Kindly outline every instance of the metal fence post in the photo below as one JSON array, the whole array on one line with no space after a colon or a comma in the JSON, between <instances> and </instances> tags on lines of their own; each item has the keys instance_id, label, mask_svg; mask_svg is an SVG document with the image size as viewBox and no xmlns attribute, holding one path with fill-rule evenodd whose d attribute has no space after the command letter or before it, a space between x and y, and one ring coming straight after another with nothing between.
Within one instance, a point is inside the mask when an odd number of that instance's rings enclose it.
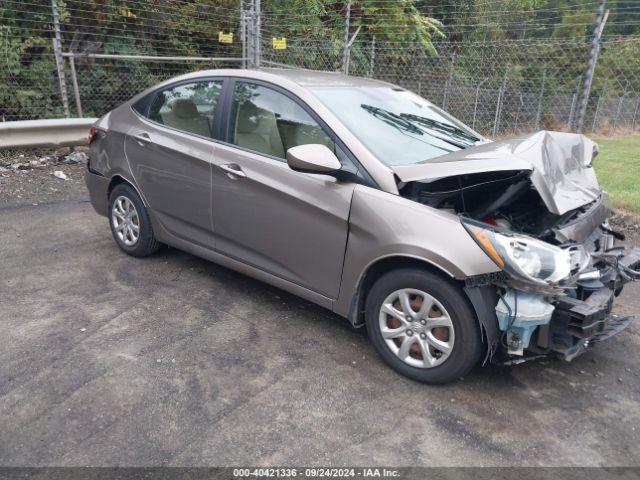
<instances>
[{"instance_id":1,"label":"metal fence post","mask_svg":"<svg viewBox=\"0 0 640 480\"><path fill-rule=\"evenodd\" d=\"M64 70L64 61L62 55L61 37L59 15L56 0L51 0L52 13L54 25L54 32L53 45L60 91L63 108L65 117L70 117L69 106Z\"/></svg>"},{"instance_id":2,"label":"metal fence post","mask_svg":"<svg viewBox=\"0 0 640 480\"><path fill-rule=\"evenodd\" d=\"M447 80L445 84L443 99L442 109L446 111L447 106L449 90L451 87L456 59L456 51L454 50L451 57L451 64L449 74Z\"/></svg>"},{"instance_id":3,"label":"metal fence post","mask_svg":"<svg viewBox=\"0 0 640 480\"><path fill-rule=\"evenodd\" d=\"M255 43L254 52L255 57L254 64L256 68L259 68L261 64L261 0L253 0L254 10L254 18L255 18L253 26L254 30L254 39Z\"/></svg>"},{"instance_id":4,"label":"metal fence post","mask_svg":"<svg viewBox=\"0 0 640 480\"><path fill-rule=\"evenodd\" d=\"M502 103L507 80L508 68L507 68L504 75L502 84L499 91L497 104L496 107L496 112L494 121L493 136L495 137L497 134L499 126L501 113L502 109Z\"/></svg>"},{"instance_id":5,"label":"metal fence post","mask_svg":"<svg viewBox=\"0 0 640 480\"><path fill-rule=\"evenodd\" d=\"M622 109L623 103L625 98L628 94L628 92L625 92L619 99L618 105L614 119L613 128L615 131Z\"/></svg>"},{"instance_id":6,"label":"metal fence post","mask_svg":"<svg viewBox=\"0 0 640 480\"><path fill-rule=\"evenodd\" d=\"M80 93L77 78L77 74L76 72L74 55L72 53L69 57L70 71L71 69L72 84L74 95L77 114L79 118L83 118L83 113L82 109Z\"/></svg>"},{"instance_id":7,"label":"metal fence post","mask_svg":"<svg viewBox=\"0 0 640 480\"><path fill-rule=\"evenodd\" d=\"M598 116L600 108L602 96L606 94L608 79L605 79L602 93L598 98L594 115L591 132L592 130L592 132L596 130Z\"/></svg>"},{"instance_id":8,"label":"metal fence post","mask_svg":"<svg viewBox=\"0 0 640 480\"><path fill-rule=\"evenodd\" d=\"M637 114L640 107L640 97L638 97L634 111L632 122L632 130L635 130Z\"/></svg>"},{"instance_id":9,"label":"metal fence post","mask_svg":"<svg viewBox=\"0 0 640 480\"><path fill-rule=\"evenodd\" d=\"M343 41L344 41L342 61L342 71L346 76L349 72L350 51L349 38L350 20L351 6L351 0L348 0L346 7L345 21L344 30Z\"/></svg>"},{"instance_id":10,"label":"metal fence post","mask_svg":"<svg viewBox=\"0 0 640 480\"><path fill-rule=\"evenodd\" d=\"M536 121L535 126L536 130L540 130L541 117L541 113L543 101L545 87L546 77L546 70L544 70L543 73L541 89L539 94L537 110L536 115Z\"/></svg>"},{"instance_id":11,"label":"metal fence post","mask_svg":"<svg viewBox=\"0 0 640 480\"><path fill-rule=\"evenodd\" d=\"M244 0L240 0L240 28L241 54L243 59L242 62L242 68L245 69L247 68L247 56L246 33L246 13L244 7Z\"/></svg>"},{"instance_id":12,"label":"metal fence post","mask_svg":"<svg viewBox=\"0 0 640 480\"><path fill-rule=\"evenodd\" d=\"M567 123L567 130L571 130L573 124L573 120L575 108L575 106L577 98L577 94L575 92L572 96L572 101L571 103L569 115Z\"/></svg>"},{"instance_id":13,"label":"metal fence post","mask_svg":"<svg viewBox=\"0 0 640 480\"><path fill-rule=\"evenodd\" d=\"M254 27L253 2L251 2L249 10L245 11L245 32L247 40L246 41L246 58L247 58L246 62L247 68L253 68L255 59L254 51L255 41L254 39L255 35Z\"/></svg>"},{"instance_id":14,"label":"metal fence post","mask_svg":"<svg viewBox=\"0 0 640 480\"><path fill-rule=\"evenodd\" d=\"M605 24L610 10L604 11L606 0L600 0L598 8L596 12L596 22L591 42L590 50L584 77L583 89L577 121L577 126L576 130L579 134L582 131L590 94L590 92L600 47L600 41Z\"/></svg>"},{"instance_id":15,"label":"metal fence post","mask_svg":"<svg viewBox=\"0 0 640 480\"><path fill-rule=\"evenodd\" d=\"M601 99L603 97L599 96L597 101L596 108L594 114L591 131L594 132L596 131L597 120L599 112Z\"/></svg>"},{"instance_id":16,"label":"metal fence post","mask_svg":"<svg viewBox=\"0 0 640 480\"><path fill-rule=\"evenodd\" d=\"M479 96L479 92L480 88L488 79L489 78L486 78L480 82L476 88L476 92L474 105L474 109L472 123L472 128L476 129L475 128L476 116Z\"/></svg>"},{"instance_id":17,"label":"metal fence post","mask_svg":"<svg viewBox=\"0 0 640 480\"><path fill-rule=\"evenodd\" d=\"M375 52L376 54L375 45L376 40L375 35L372 37L370 49L369 68L368 76L371 77L375 76L374 75L375 59Z\"/></svg>"}]
</instances>

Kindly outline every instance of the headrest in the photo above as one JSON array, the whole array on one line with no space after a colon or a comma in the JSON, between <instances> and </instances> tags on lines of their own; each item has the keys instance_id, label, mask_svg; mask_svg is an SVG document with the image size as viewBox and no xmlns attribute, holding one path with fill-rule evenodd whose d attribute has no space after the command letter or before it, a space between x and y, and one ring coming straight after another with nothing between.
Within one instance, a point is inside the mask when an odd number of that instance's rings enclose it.
<instances>
[{"instance_id":1,"label":"headrest","mask_svg":"<svg viewBox=\"0 0 640 480\"><path fill-rule=\"evenodd\" d=\"M245 103L240 104L237 115L237 133L254 133L262 126L264 127L268 122L271 116L273 118L273 113L260 108L250 101L243 102Z\"/></svg>"},{"instance_id":2,"label":"headrest","mask_svg":"<svg viewBox=\"0 0 640 480\"><path fill-rule=\"evenodd\" d=\"M195 104L191 99L183 98L177 98L172 101L171 106L171 110L173 114L180 118L193 118L199 116L197 108Z\"/></svg>"}]
</instances>

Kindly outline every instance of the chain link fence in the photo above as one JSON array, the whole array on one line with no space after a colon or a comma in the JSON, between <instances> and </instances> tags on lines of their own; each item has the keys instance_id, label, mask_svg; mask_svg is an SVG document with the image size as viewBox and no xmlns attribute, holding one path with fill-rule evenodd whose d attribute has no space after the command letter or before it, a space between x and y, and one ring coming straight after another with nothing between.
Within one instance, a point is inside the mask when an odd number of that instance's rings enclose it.
<instances>
[{"instance_id":1,"label":"chain link fence","mask_svg":"<svg viewBox=\"0 0 640 480\"><path fill-rule=\"evenodd\" d=\"M571 130L578 114L582 83L589 53L589 44L586 40L536 39L471 42L434 41L432 51L419 44L392 43L352 29L348 66L349 74L372 77L397 84L427 98L485 135L500 136L541 129ZM146 33L144 42L131 41L115 27L98 35L92 28L90 15L81 8L67 9L60 19L62 60L70 116L100 116L144 89L170 77L191 71L213 68L239 68L259 62L262 67L292 67L333 71L344 71L344 40L340 24L335 22L322 26L326 31L286 38L286 48L275 48L274 39L282 39L281 26L267 15L261 18L237 2L231 2L222 10L198 8L199 2L182 1L181 15L199 15L212 25L205 30L183 33L207 39L206 46L184 52L162 33L175 28L175 10L165 11L150 4L142 27L143 10L116 13L137 17L124 22L130 29L150 28L155 32L151 37ZM51 2L26 4L12 0L5 0L8 8L21 9L22 29L9 25L0 25L0 57L5 57L7 68L0 69L0 83L6 86L0 93L0 119L4 121L62 117L65 113L56 71L55 52L51 41L53 26ZM584 131L608 133L640 129L640 37L611 38L605 36L600 45L600 53L584 120ZM106 52L102 44L106 35L122 38L122 48ZM25 34L39 29L44 29L49 37L45 42L25 42ZM233 33L232 43L220 43L219 32Z\"/></svg>"},{"instance_id":2,"label":"chain link fence","mask_svg":"<svg viewBox=\"0 0 640 480\"><path fill-rule=\"evenodd\" d=\"M571 130L576 121L584 72L566 60L581 58L587 59L589 50L588 42L547 40L539 41L468 43L434 42L437 56L417 48L403 48L369 38L354 44L350 57L349 74L371 77L394 83L417 93L451 113L482 133L493 137L538 129ZM602 43L600 57L584 120L584 131L604 133L640 129L640 37L628 40ZM312 69L341 70L342 44L320 44L304 39L293 39L285 51L264 50L264 63L283 64ZM622 49L625 53L626 62L617 57Z\"/></svg>"},{"instance_id":3,"label":"chain link fence","mask_svg":"<svg viewBox=\"0 0 640 480\"><path fill-rule=\"evenodd\" d=\"M236 68L241 65L241 60L178 58L166 60L149 57L131 57L113 56L108 58L94 57L78 57L74 59L79 103L70 98L72 115L88 117L98 117L109 111L146 89L160 82L179 75L200 70L227 68ZM67 63L67 78L74 78Z\"/></svg>"}]
</instances>

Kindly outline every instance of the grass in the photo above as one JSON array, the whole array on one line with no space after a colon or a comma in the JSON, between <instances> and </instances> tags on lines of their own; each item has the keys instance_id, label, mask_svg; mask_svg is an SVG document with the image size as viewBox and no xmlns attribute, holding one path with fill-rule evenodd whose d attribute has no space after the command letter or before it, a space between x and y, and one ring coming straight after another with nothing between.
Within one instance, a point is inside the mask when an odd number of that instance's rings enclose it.
<instances>
[{"instance_id":1,"label":"grass","mask_svg":"<svg viewBox=\"0 0 640 480\"><path fill-rule=\"evenodd\" d=\"M640 213L640 134L619 137L594 138L601 148L594 162L595 168L601 187L609 193L615 206L636 213Z\"/></svg>"}]
</instances>

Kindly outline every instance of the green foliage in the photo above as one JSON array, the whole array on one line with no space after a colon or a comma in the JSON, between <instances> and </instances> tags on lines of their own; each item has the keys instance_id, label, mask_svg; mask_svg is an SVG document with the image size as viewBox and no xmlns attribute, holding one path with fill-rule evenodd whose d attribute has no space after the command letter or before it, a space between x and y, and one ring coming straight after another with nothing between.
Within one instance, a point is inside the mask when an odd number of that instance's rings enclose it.
<instances>
[{"instance_id":1,"label":"green foliage","mask_svg":"<svg viewBox=\"0 0 640 480\"><path fill-rule=\"evenodd\" d=\"M52 55L45 55L50 50L51 42L41 37L29 36L21 38L16 35L18 28L8 22L0 27L0 57L3 65L0 69L0 120L14 120L23 119L17 114L24 112L33 116L60 116L61 110L55 74L55 62ZM38 55L33 52L43 52Z\"/></svg>"},{"instance_id":2,"label":"green foliage","mask_svg":"<svg viewBox=\"0 0 640 480\"><path fill-rule=\"evenodd\" d=\"M442 24L437 20L424 15L420 12L413 0L399 0L391 2L387 0L361 0L352 2L350 18L350 34L353 35L359 28L359 34L365 36L375 36L381 41L396 43L400 45L414 44L435 53L432 40L445 37L442 31ZM277 30L279 34L291 38L298 38L305 35L308 40L315 39L326 42L330 38L338 41L340 46L344 28L344 20L346 13L346 2L336 2L332 0L273 0L266 3L265 10L268 20L266 27L270 30Z\"/></svg>"},{"instance_id":3,"label":"green foliage","mask_svg":"<svg viewBox=\"0 0 640 480\"><path fill-rule=\"evenodd\" d=\"M388 62L388 72L400 72L418 59L425 64L440 59L447 76L446 60L456 51L455 77L475 82L491 76L499 85L505 70L509 86L525 85L532 90L540 87L544 73L547 91L575 92L587 58L587 42L593 30L594 2L575 0L351 0L350 36L358 35L351 52L353 71L362 74L368 66L372 39L385 49L379 51L379 60ZM105 53L187 56L241 57L239 0L57 0L61 23L64 49ZM0 119L41 118L61 115L55 62L52 50L51 6L48 1L12 2L0 2ZM267 45L271 37L285 36L291 48L281 52L268 51L272 60L310 68L340 69L347 0L262 0L262 23L263 45ZM155 82L190 69L202 68L203 64L156 64L152 62L78 61L77 65L82 99L86 99L86 114L101 113ZM640 91L640 72L637 43L631 44L622 37L640 33L640 11L635 0L608 0L607 6L611 11L605 35L621 35L621 40L603 45L593 89L604 89L603 78L610 72L625 72L625 80L607 83L608 92ZM559 48L548 45L525 49L512 42L523 38L575 39L585 45L584 50ZM219 31L235 33L235 40L230 46L217 42Z\"/></svg>"}]
</instances>

